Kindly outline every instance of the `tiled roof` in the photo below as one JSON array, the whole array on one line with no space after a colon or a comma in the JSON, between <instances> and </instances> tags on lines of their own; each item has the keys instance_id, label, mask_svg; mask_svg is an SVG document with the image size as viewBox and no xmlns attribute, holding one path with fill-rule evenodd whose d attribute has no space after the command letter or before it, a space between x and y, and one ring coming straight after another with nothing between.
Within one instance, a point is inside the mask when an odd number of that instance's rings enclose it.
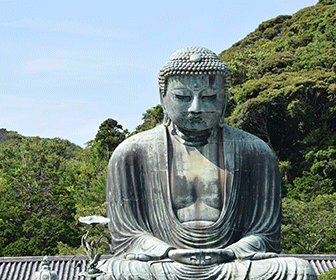
<instances>
[{"instance_id":1,"label":"tiled roof","mask_svg":"<svg viewBox=\"0 0 336 280\"><path fill-rule=\"evenodd\" d=\"M29 256L25 257L0 257L0 280L32 280L35 272L40 270L43 257L39 256ZM50 269L56 272L58 276L59 280L84 280L85 277L79 275L80 272L86 271L89 261L87 256L49 256L50 265ZM106 255L101 257L101 259L111 258L111 255Z\"/></svg>"},{"instance_id":2,"label":"tiled roof","mask_svg":"<svg viewBox=\"0 0 336 280\"><path fill-rule=\"evenodd\" d=\"M32 280L35 272L40 270L43 257L39 256L30 256L26 257L0 257L0 280ZM85 271L88 265L88 258L85 256L49 256L51 270L53 270L58 274L59 280L84 280L84 276L79 276L79 273ZM315 270L317 274L320 274L331 269L336 268L336 255L281 255L285 257L295 257L308 260ZM106 259L111 257L111 255L106 255L101 257L101 259Z\"/></svg>"},{"instance_id":3,"label":"tiled roof","mask_svg":"<svg viewBox=\"0 0 336 280\"><path fill-rule=\"evenodd\" d=\"M336 268L336 255L316 255L312 254L310 255L282 255L285 256L289 256L304 259L310 262L315 271L318 275L325 272L330 270Z\"/></svg>"}]
</instances>

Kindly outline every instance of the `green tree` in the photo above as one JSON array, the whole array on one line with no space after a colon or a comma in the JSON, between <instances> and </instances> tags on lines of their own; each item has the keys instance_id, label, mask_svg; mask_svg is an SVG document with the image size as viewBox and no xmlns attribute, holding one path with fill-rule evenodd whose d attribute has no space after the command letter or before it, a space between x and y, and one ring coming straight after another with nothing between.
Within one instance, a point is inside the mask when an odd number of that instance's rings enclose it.
<instances>
[{"instance_id":1,"label":"green tree","mask_svg":"<svg viewBox=\"0 0 336 280\"><path fill-rule=\"evenodd\" d=\"M117 146L126 138L128 131L123 129L121 125L116 121L112 119L107 119L101 124L94 140L87 143L85 148L79 153L77 157L70 162L66 174L68 185L74 193L74 200L76 204L76 220L81 216L98 215L106 216L105 201L107 170L108 162L111 155ZM59 241L58 246L60 254L70 254L83 253L81 246L74 247ZM104 247L106 253L111 253L108 246ZM85 227L80 225L83 231Z\"/></svg>"},{"instance_id":2,"label":"green tree","mask_svg":"<svg viewBox=\"0 0 336 280\"><path fill-rule=\"evenodd\" d=\"M330 145L327 149L315 151L309 151L305 156L305 160L302 164L310 167L310 171L303 171L302 176L296 177L293 181L293 185L289 188L287 196L291 198L300 200L308 202L315 198L317 195L326 194L332 194L336 192L336 148Z\"/></svg>"},{"instance_id":3,"label":"green tree","mask_svg":"<svg viewBox=\"0 0 336 280\"><path fill-rule=\"evenodd\" d=\"M129 133L127 129L124 130L121 124L119 124L116 120L109 118L102 123L99 127L99 131L97 133L93 144L97 149L101 158L104 159L109 159L112 153L117 146L126 138Z\"/></svg>"},{"instance_id":4,"label":"green tree","mask_svg":"<svg viewBox=\"0 0 336 280\"><path fill-rule=\"evenodd\" d=\"M24 138L15 145L0 145L0 255L5 256L40 255L46 254L57 255L57 242L61 241L67 244L74 245L79 243L80 232L75 222L75 204L72 198L72 194L68 188L64 174L67 167L66 159L67 153L67 142L59 139L42 139L38 137Z\"/></svg>"},{"instance_id":5,"label":"green tree","mask_svg":"<svg viewBox=\"0 0 336 280\"><path fill-rule=\"evenodd\" d=\"M301 201L288 198L283 198L283 214L282 237L282 248L285 253L300 254L319 254L327 252L330 253L336 253L336 228L336 193L328 195L328 194L319 195L310 201L308 202Z\"/></svg>"},{"instance_id":6,"label":"green tree","mask_svg":"<svg viewBox=\"0 0 336 280\"><path fill-rule=\"evenodd\" d=\"M22 136L20 135L15 131L8 131L4 128L1 128L0 131L0 143L2 143L6 142L7 145L10 141L13 145L14 144L18 142L22 139Z\"/></svg>"},{"instance_id":7,"label":"green tree","mask_svg":"<svg viewBox=\"0 0 336 280\"><path fill-rule=\"evenodd\" d=\"M88 142L86 146L71 163L71 167L68 173L69 183L75 191L77 214L84 215L84 213L89 214L86 209L104 206L106 185L107 169L108 162L115 148L125 139L128 134L128 130L123 128L116 120L109 118L101 124L94 140ZM92 213L89 215L96 214L98 213ZM100 212L103 210L97 210Z\"/></svg>"},{"instance_id":8,"label":"green tree","mask_svg":"<svg viewBox=\"0 0 336 280\"><path fill-rule=\"evenodd\" d=\"M80 154L77 159L72 161L70 166L67 172L68 184L74 192L74 197L76 205L76 219L80 216L95 215L101 215L105 213L105 197L106 183L108 159L101 159L99 152L94 146L88 145Z\"/></svg>"},{"instance_id":9,"label":"green tree","mask_svg":"<svg viewBox=\"0 0 336 280\"><path fill-rule=\"evenodd\" d=\"M324 273L323 273L318 276L318 280L332 280L336 279L336 269L333 269L328 271Z\"/></svg>"},{"instance_id":10,"label":"green tree","mask_svg":"<svg viewBox=\"0 0 336 280\"><path fill-rule=\"evenodd\" d=\"M142 117L143 123L137 126L135 132L131 134L133 135L136 133L137 133L148 130L162 123L164 115L162 106L160 104L156 105L156 106L146 110Z\"/></svg>"}]
</instances>

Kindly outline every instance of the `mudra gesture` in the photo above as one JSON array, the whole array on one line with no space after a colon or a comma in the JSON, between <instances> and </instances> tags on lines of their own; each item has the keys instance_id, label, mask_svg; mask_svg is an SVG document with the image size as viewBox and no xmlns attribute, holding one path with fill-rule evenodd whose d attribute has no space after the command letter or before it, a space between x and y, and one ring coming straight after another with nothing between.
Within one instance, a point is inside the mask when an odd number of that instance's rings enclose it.
<instances>
[{"instance_id":1,"label":"mudra gesture","mask_svg":"<svg viewBox=\"0 0 336 280\"><path fill-rule=\"evenodd\" d=\"M100 268L106 272L105 279L316 279L316 275L308 262L293 258L279 258L281 210L280 179L277 160L268 146L260 139L246 132L224 125L224 112L226 107L230 75L228 68L212 51L198 47L188 47L174 53L160 71L159 80L161 102L164 110L164 123L151 130L136 135L126 140L114 151L108 167L107 196L107 212L111 222L109 226L115 250L114 257L102 263Z\"/></svg>"}]
</instances>

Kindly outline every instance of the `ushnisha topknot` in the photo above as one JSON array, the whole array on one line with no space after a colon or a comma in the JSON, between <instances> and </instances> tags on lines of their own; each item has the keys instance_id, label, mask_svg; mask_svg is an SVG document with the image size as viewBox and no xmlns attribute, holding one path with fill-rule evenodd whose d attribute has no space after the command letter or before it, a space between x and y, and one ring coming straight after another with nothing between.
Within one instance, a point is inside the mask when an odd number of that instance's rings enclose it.
<instances>
[{"instance_id":1,"label":"ushnisha topknot","mask_svg":"<svg viewBox=\"0 0 336 280\"><path fill-rule=\"evenodd\" d=\"M219 75L225 77L225 89L227 92L231 80L231 76L228 68L213 51L202 47L187 47L179 50L172 54L165 65L161 69L159 73L159 80L160 92L161 96L165 96L166 92L167 85L167 81L170 76L186 76L209 75Z\"/></svg>"}]
</instances>

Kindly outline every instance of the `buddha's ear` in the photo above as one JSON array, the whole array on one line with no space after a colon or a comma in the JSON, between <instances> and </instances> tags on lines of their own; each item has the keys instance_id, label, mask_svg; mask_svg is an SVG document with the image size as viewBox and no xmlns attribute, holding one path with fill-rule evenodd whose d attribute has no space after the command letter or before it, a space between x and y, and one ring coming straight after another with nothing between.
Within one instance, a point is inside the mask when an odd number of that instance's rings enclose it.
<instances>
[{"instance_id":1,"label":"buddha's ear","mask_svg":"<svg viewBox=\"0 0 336 280\"><path fill-rule=\"evenodd\" d=\"M220 119L218 124L219 124L220 127L223 127L225 124L224 115L225 117L225 112L227 105L227 94L226 94L224 106Z\"/></svg>"},{"instance_id":2,"label":"buddha's ear","mask_svg":"<svg viewBox=\"0 0 336 280\"><path fill-rule=\"evenodd\" d=\"M223 114L223 116L227 107L228 102L229 88L230 80L231 82L230 76L226 76L223 80L225 84L224 89L225 98L224 103Z\"/></svg>"},{"instance_id":3,"label":"buddha's ear","mask_svg":"<svg viewBox=\"0 0 336 280\"><path fill-rule=\"evenodd\" d=\"M228 99L228 90L229 89L225 88L224 99L224 104L222 113L218 124L219 124L220 127L223 127L225 124L224 115L225 117L225 112L227 107Z\"/></svg>"},{"instance_id":4,"label":"buddha's ear","mask_svg":"<svg viewBox=\"0 0 336 280\"><path fill-rule=\"evenodd\" d=\"M228 101L228 94L229 94L227 90L226 89L225 96L224 104L223 115L227 107Z\"/></svg>"},{"instance_id":5,"label":"buddha's ear","mask_svg":"<svg viewBox=\"0 0 336 280\"><path fill-rule=\"evenodd\" d=\"M164 116L163 123L167 128L169 126L171 122L170 118L169 118L164 104L163 95L161 94L161 90L160 93L160 100L163 111Z\"/></svg>"},{"instance_id":6,"label":"buddha's ear","mask_svg":"<svg viewBox=\"0 0 336 280\"><path fill-rule=\"evenodd\" d=\"M163 96L161 90L160 91L160 99L161 105L163 109L163 112L166 113L165 104L164 106Z\"/></svg>"}]
</instances>

